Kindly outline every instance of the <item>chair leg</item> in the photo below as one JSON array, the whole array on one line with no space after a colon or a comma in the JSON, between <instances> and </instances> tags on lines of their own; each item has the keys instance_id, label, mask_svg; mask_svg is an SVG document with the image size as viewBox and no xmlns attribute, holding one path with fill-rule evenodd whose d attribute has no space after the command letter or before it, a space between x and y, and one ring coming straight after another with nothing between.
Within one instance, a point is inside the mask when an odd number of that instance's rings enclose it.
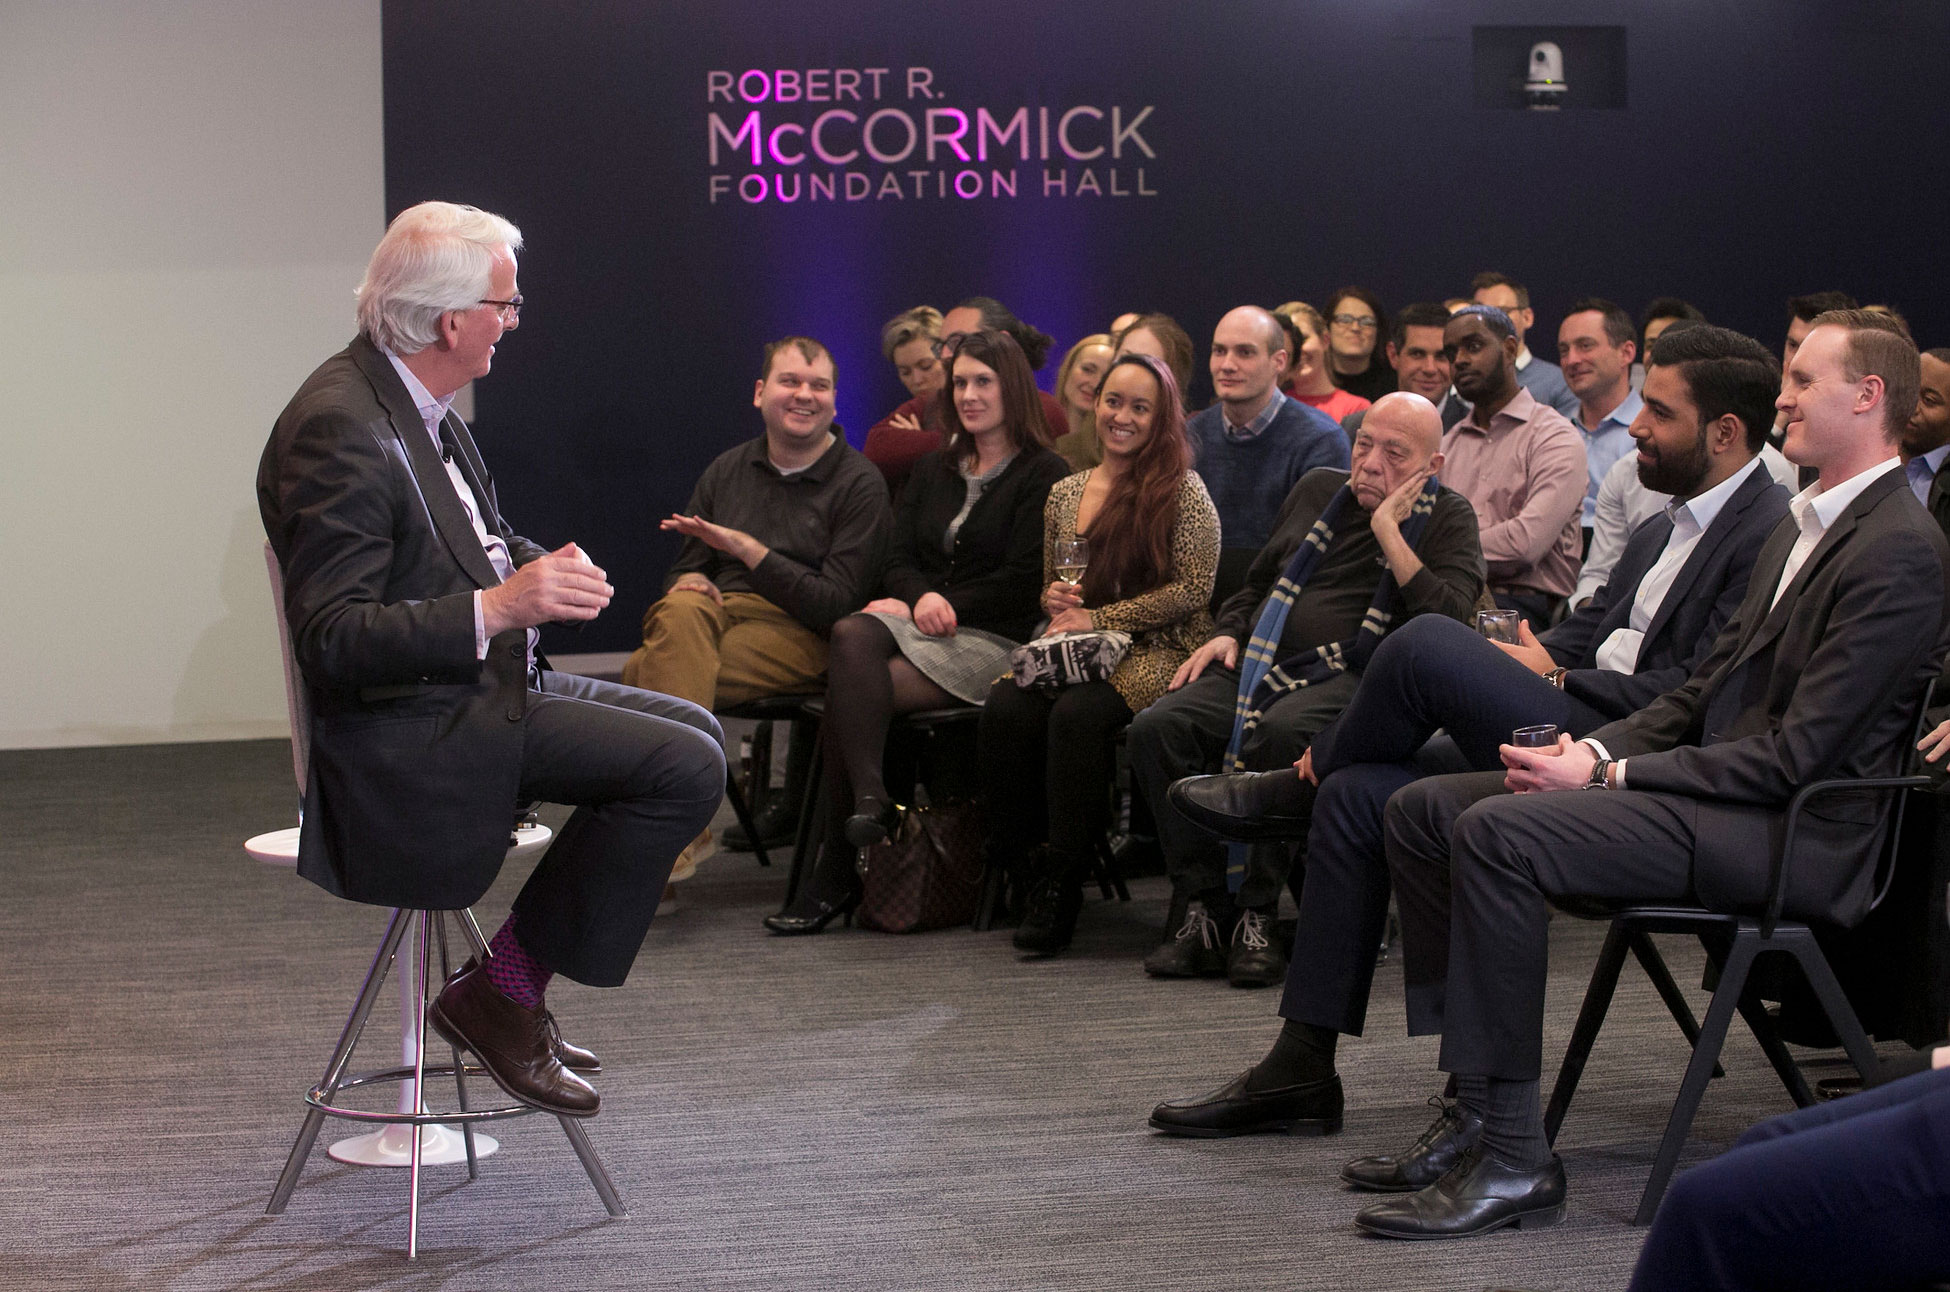
<instances>
[{"instance_id":1,"label":"chair leg","mask_svg":"<svg viewBox=\"0 0 1950 1292\"><path fill-rule=\"evenodd\" d=\"M1554 1144L1613 997L1632 934L1620 923L1614 920L1607 934L1545 1112L1546 1139Z\"/></svg>"},{"instance_id":2,"label":"chair leg","mask_svg":"<svg viewBox=\"0 0 1950 1292\"><path fill-rule=\"evenodd\" d=\"M414 1021L417 1035L412 1086L413 1103L416 1113L424 1110L424 1047L426 1036L426 1009L431 951L432 912L423 910L419 912L418 947ZM419 1214L419 1188L424 1137L421 1126L411 1124L410 1170L407 1260L415 1259L417 1254L417 1229Z\"/></svg>"},{"instance_id":3,"label":"chair leg","mask_svg":"<svg viewBox=\"0 0 1950 1292\"><path fill-rule=\"evenodd\" d=\"M441 983L445 983L452 975L449 951L448 930L445 912L435 912L435 918L441 968ZM465 1081L465 1064L457 1048L451 1047L456 1085L458 1110L464 1113L470 1111ZM462 1121L461 1126L470 1182L478 1177L478 1158L472 1121Z\"/></svg>"},{"instance_id":4,"label":"chair leg","mask_svg":"<svg viewBox=\"0 0 1950 1292\"><path fill-rule=\"evenodd\" d=\"M353 1050L359 1039L410 917L410 911L395 909L340 1039L318 1088L328 1102L336 1094ZM310 1108L266 1209L266 1215L282 1215L326 1116L320 1109Z\"/></svg>"},{"instance_id":5,"label":"chair leg","mask_svg":"<svg viewBox=\"0 0 1950 1292\"><path fill-rule=\"evenodd\" d=\"M569 1141L611 1217L626 1218L628 1214L604 1165L591 1144L582 1126L574 1119L558 1114L558 1119Z\"/></svg>"},{"instance_id":6,"label":"chair leg","mask_svg":"<svg viewBox=\"0 0 1950 1292\"><path fill-rule=\"evenodd\" d=\"M1746 985L1756 950L1754 940L1738 935L1721 968L1721 975L1657 1153L1633 1225L1650 1225L1677 1164L1677 1160L1724 1043L1727 1029Z\"/></svg>"},{"instance_id":7,"label":"chair leg","mask_svg":"<svg viewBox=\"0 0 1950 1292\"><path fill-rule=\"evenodd\" d=\"M981 889L974 918L971 925L972 931L987 932L993 927L997 908L1003 900L1006 882L1006 876L1000 867L992 864L984 867Z\"/></svg>"},{"instance_id":8,"label":"chair leg","mask_svg":"<svg viewBox=\"0 0 1950 1292\"><path fill-rule=\"evenodd\" d=\"M1799 1066L1780 1038L1778 1027L1768 1015L1763 1003L1750 985L1742 992L1738 1008L1771 1065L1797 1107L1806 1108L1814 1103L1814 1096Z\"/></svg>"},{"instance_id":9,"label":"chair leg","mask_svg":"<svg viewBox=\"0 0 1950 1292\"><path fill-rule=\"evenodd\" d=\"M726 778L726 796L730 800L736 818L750 843L760 865L767 868L771 865L768 854L759 835L744 793L736 775L732 774Z\"/></svg>"},{"instance_id":10,"label":"chair leg","mask_svg":"<svg viewBox=\"0 0 1950 1292\"><path fill-rule=\"evenodd\" d=\"M1108 841L1103 832L1099 831L1092 844L1092 870L1103 901L1110 901L1117 896L1117 889L1112 880L1113 872Z\"/></svg>"},{"instance_id":11,"label":"chair leg","mask_svg":"<svg viewBox=\"0 0 1950 1292\"><path fill-rule=\"evenodd\" d=\"M1633 929L1630 934L1630 949L1658 992L1691 1047L1697 1044L1699 1027L1688 1003L1678 988L1659 952L1647 933L1641 929ZM1716 1064L1713 1074L1714 1079L1724 1078L1724 1068Z\"/></svg>"},{"instance_id":12,"label":"chair leg","mask_svg":"<svg viewBox=\"0 0 1950 1292\"><path fill-rule=\"evenodd\" d=\"M802 798L791 866L788 876L785 904L789 906L796 896L808 865L813 842L824 829L824 797L819 791L823 777L824 750L822 741L814 749Z\"/></svg>"}]
</instances>

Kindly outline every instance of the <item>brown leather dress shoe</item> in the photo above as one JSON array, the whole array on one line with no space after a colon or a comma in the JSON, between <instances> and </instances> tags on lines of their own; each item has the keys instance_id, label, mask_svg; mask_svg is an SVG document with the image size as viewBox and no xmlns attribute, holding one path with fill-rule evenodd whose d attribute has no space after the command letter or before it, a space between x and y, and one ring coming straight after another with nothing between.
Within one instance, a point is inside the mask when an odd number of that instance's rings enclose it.
<instances>
[{"instance_id":1,"label":"brown leather dress shoe","mask_svg":"<svg viewBox=\"0 0 1950 1292\"><path fill-rule=\"evenodd\" d=\"M455 974L428 1008L428 1021L447 1042L474 1053L498 1085L514 1098L553 1113L580 1117L593 1116L599 1110L599 1097L593 1087L563 1066L551 1046L548 1010L544 1007L526 1008L500 992L478 965Z\"/></svg>"},{"instance_id":2,"label":"brown leather dress shoe","mask_svg":"<svg viewBox=\"0 0 1950 1292\"><path fill-rule=\"evenodd\" d=\"M557 1021L550 1012L546 1021L550 1042L555 1056L562 1065L575 1073L600 1074L602 1070L600 1059L594 1052L569 1042L562 1035ZM448 983L460 974L470 972L478 962L471 956L456 973L448 978Z\"/></svg>"}]
</instances>

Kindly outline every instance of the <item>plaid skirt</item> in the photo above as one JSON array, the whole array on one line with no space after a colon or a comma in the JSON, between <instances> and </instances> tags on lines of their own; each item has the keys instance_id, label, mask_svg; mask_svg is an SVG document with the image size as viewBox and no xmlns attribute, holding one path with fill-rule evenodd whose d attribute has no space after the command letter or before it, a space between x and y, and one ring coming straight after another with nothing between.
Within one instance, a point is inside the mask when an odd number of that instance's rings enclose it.
<instances>
[{"instance_id":1,"label":"plaid skirt","mask_svg":"<svg viewBox=\"0 0 1950 1292\"><path fill-rule=\"evenodd\" d=\"M890 632L903 656L924 676L964 703L981 706L994 680L1011 675L1010 653L1018 643L982 630L960 627L952 637L931 637L917 628L906 617L873 612Z\"/></svg>"}]
</instances>

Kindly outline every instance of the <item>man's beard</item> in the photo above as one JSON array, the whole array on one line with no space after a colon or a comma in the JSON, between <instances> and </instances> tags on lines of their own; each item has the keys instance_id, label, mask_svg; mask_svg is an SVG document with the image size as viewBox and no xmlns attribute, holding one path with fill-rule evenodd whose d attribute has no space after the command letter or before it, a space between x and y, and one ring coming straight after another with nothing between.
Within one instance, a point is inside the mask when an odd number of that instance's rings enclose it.
<instances>
[{"instance_id":1,"label":"man's beard","mask_svg":"<svg viewBox=\"0 0 1950 1292\"><path fill-rule=\"evenodd\" d=\"M1680 455L1655 457L1651 463L1640 462L1638 473L1641 484L1649 490L1681 497L1689 497L1706 475L1710 464L1705 431L1703 427L1691 451Z\"/></svg>"}]
</instances>

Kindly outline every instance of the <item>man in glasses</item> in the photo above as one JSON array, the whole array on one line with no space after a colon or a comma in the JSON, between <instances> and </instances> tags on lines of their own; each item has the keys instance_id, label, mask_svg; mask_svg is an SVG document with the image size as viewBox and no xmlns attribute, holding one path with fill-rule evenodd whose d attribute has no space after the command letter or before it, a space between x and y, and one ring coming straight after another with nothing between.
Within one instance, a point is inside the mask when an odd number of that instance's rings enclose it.
<instances>
[{"instance_id":1,"label":"man in glasses","mask_svg":"<svg viewBox=\"0 0 1950 1292\"><path fill-rule=\"evenodd\" d=\"M460 387L489 373L497 345L520 321L515 226L479 209L432 201L403 211L386 231L358 291L359 335L310 375L279 417L260 461L257 490L262 521L280 565L291 646L311 712L309 759L298 872L346 899L391 907L461 909L481 899L498 872L518 803L541 799L577 805L547 856L524 884L486 959L454 974L428 1011L436 1031L476 1056L513 1097L563 1116L594 1115L599 1097L579 1073L598 1070L596 1056L564 1042L543 997L554 972L592 986L620 986L631 967L678 853L715 811L725 778L721 731L709 713L685 700L551 671L533 648L539 624L593 620L613 594L604 574L573 541L551 552L514 533L500 515L492 480L467 428L449 406Z\"/></svg>"}]
</instances>

